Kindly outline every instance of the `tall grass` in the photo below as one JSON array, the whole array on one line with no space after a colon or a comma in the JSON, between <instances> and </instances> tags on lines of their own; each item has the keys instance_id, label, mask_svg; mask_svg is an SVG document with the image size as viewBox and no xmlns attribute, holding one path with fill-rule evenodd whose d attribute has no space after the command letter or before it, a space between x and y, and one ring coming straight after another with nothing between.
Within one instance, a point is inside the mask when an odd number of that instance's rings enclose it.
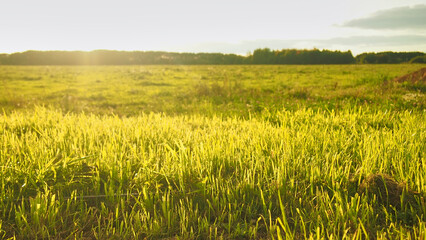
<instances>
[{"instance_id":1,"label":"tall grass","mask_svg":"<svg viewBox=\"0 0 426 240\"><path fill-rule=\"evenodd\" d=\"M64 113L58 110L37 107L33 110L0 114L0 238L115 238L133 239L154 238L212 239L258 238L271 239L343 239L387 238L418 239L426 236L426 205L419 196L415 205L401 209L396 206L384 206L356 191L362 178L372 173L386 173L395 177L396 181L405 181L410 188L423 194L426 192L426 145L425 116L423 112L370 110L366 108L350 108L337 112L304 108L294 111L263 112L260 117L244 119L237 117L206 117L198 114L175 116L160 114L143 114L132 117L102 116L80 113Z\"/></svg>"}]
</instances>

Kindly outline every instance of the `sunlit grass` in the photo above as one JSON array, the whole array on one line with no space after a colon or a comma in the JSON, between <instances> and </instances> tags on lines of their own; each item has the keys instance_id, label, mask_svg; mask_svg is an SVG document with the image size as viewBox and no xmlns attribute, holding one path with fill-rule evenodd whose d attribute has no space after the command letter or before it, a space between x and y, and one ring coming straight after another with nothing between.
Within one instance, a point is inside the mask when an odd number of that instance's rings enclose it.
<instances>
[{"instance_id":1,"label":"sunlit grass","mask_svg":"<svg viewBox=\"0 0 426 240\"><path fill-rule=\"evenodd\" d=\"M356 193L358 182L350 182L353 176L362 177L372 173L387 173L408 184L414 191L425 192L426 185L424 152L426 148L425 117L422 113L398 112L370 112L361 108L333 113L301 109L294 112L284 111L263 115L263 119L249 119L206 117L199 115L169 117L161 114L152 114L133 117L96 116L88 114L68 114L37 107L34 111L3 114L0 119L1 190L0 194L1 236L23 238L30 236L41 238L51 237L138 238L158 238L178 236L185 238L301 238L343 238L386 237L417 238L425 235L425 204L418 199L418 205L400 210L382 206Z\"/></svg>"},{"instance_id":2,"label":"sunlit grass","mask_svg":"<svg viewBox=\"0 0 426 240\"><path fill-rule=\"evenodd\" d=\"M0 238L36 239L160 239L164 238L193 239L423 239L426 234L426 206L424 200L426 189L426 129L424 85L392 82L393 78L418 69L425 65L346 65L342 66L75 66L66 67L56 66L0 66L0 155ZM382 195L361 192L371 174L386 174L408 188L392 206Z\"/></svg>"}]
</instances>

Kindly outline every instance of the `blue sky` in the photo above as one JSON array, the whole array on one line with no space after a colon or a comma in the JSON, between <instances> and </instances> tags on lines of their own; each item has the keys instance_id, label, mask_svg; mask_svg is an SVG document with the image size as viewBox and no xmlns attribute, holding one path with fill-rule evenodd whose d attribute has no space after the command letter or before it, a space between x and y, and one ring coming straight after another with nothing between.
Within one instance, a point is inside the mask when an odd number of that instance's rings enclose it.
<instances>
[{"instance_id":1,"label":"blue sky","mask_svg":"<svg viewBox=\"0 0 426 240\"><path fill-rule=\"evenodd\" d=\"M29 50L92 50L96 49L173 51L182 52L218 52L244 54L261 47L268 47L273 49L294 48L313 48L339 50L352 50L354 54L369 51L426 51L426 0L307 0L291 1L264 0L260 1L246 0L208 0L183 0L179 1L165 0L150 1L122 0L118 1L78 0L71 1L51 0L16 0L0 2L0 52L7 53Z\"/></svg>"}]
</instances>

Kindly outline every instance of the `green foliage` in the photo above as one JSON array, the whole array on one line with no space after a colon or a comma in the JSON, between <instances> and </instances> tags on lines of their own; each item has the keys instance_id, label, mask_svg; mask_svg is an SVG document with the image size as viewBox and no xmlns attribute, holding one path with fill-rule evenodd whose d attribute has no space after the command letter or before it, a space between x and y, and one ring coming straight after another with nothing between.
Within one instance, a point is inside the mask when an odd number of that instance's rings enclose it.
<instances>
[{"instance_id":1,"label":"green foliage","mask_svg":"<svg viewBox=\"0 0 426 240\"><path fill-rule=\"evenodd\" d=\"M411 60L415 58L420 57L419 60L420 59L426 54L422 52L380 52L376 53L372 52L374 53L364 53L357 56L356 57L356 61L357 63L366 64L385 64L406 63L425 63L423 62L412 62Z\"/></svg>"},{"instance_id":2,"label":"green foliage","mask_svg":"<svg viewBox=\"0 0 426 240\"><path fill-rule=\"evenodd\" d=\"M425 54L422 52L394 52L362 53L354 58L350 50L346 52L314 49L310 50L304 49L290 49L272 50L267 48L253 50L253 54L247 56L243 56L234 54L210 53L180 53L153 51L137 51L129 52L123 51L97 50L89 52L75 51L30 51L8 54L0 54L0 65L156 65L160 64L173 65L219 65L264 64L350 64L354 63L367 64L421 63L424 63L423 58Z\"/></svg>"},{"instance_id":3,"label":"green foliage","mask_svg":"<svg viewBox=\"0 0 426 240\"><path fill-rule=\"evenodd\" d=\"M426 55L422 55L424 56L417 56L413 58L408 62L410 63L426 63Z\"/></svg>"},{"instance_id":4,"label":"green foliage","mask_svg":"<svg viewBox=\"0 0 426 240\"><path fill-rule=\"evenodd\" d=\"M273 52L274 57L272 62L275 64L350 64L355 62L353 55L350 51L345 52L324 50L321 51L317 49L309 50L287 49L277 50Z\"/></svg>"},{"instance_id":5,"label":"green foliage","mask_svg":"<svg viewBox=\"0 0 426 240\"><path fill-rule=\"evenodd\" d=\"M267 48L263 49L256 49L253 54L245 57L233 54L209 53L187 53L155 52L149 51L145 52L139 51L128 52L122 51L96 50L91 52L73 51L28 51L20 53L6 54L0 55L0 65L142 65L166 64L171 65L181 64L188 65L204 65L211 64L215 65L232 64L328 64L344 64L353 63L354 59L351 52L330 51L326 50L320 51L316 49L312 50L305 50L287 49L272 51Z\"/></svg>"},{"instance_id":6,"label":"green foliage","mask_svg":"<svg viewBox=\"0 0 426 240\"><path fill-rule=\"evenodd\" d=\"M147 52L139 51L128 52L124 51L98 50L89 52L77 51L29 51L18 53L6 54L0 55L0 65L85 65L132 65L145 64L149 65L160 64L242 64L244 61L244 57L233 54L209 53L180 53L145 51Z\"/></svg>"}]
</instances>

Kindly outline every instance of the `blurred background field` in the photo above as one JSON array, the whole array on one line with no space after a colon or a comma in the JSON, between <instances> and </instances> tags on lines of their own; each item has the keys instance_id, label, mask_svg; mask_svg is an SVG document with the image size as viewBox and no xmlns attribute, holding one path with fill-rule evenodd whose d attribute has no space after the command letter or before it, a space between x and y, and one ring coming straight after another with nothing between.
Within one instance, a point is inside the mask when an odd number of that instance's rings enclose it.
<instances>
[{"instance_id":1,"label":"blurred background field","mask_svg":"<svg viewBox=\"0 0 426 240\"><path fill-rule=\"evenodd\" d=\"M152 112L161 112L173 115L182 114L200 113L209 115L242 116L246 117L250 114L257 114L265 110L272 111L284 109L293 110L305 107L316 109L340 110L348 107L359 106L368 106L374 109L424 109L426 100L425 95L425 83L397 82L391 81L396 77L418 70L426 65L412 64L402 64L398 65L272 65L218 66L0 66L0 79L1 83L0 107L6 111L30 108L35 104L58 108L66 112L112 113L122 116L129 116Z\"/></svg>"}]
</instances>

